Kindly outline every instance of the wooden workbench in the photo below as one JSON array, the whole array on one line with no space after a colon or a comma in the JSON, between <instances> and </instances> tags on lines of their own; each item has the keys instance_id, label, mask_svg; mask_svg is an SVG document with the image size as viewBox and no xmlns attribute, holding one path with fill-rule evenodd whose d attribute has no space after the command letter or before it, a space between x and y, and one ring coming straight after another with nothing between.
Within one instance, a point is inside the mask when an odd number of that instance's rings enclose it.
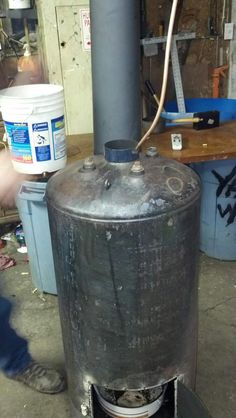
<instances>
[{"instance_id":1,"label":"wooden workbench","mask_svg":"<svg viewBox=\"0 0 236 418\"><path fill-rule=\"evenodd\" d=\"M236 159L236 121L223 124L218 128L207 130L197 131L190 128L181 126L168 129L165 133L152 135L146 142L143 147L143 149L152 146L156 146L160 155L164 157L174 159L186 164L193 162L199 162L215 160ZM73 135L68 137L68 160L71 162L88 157L93 154L93 134L87 134L85 135ZM171 133L182 133L183 137L183 151L173 151L171 148Z\"/></svg>"}]
</instances>

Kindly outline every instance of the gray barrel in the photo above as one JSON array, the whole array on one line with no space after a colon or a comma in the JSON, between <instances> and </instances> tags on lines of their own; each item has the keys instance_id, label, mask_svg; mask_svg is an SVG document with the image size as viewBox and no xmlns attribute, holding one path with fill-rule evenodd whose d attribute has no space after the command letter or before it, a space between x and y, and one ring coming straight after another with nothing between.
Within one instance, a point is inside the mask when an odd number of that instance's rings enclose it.
<instances>
[{"instance_id":1,"label":"gray barrel","mask_svg":"<svg viewBox=\"0 0 236 418\"><path fill-rule=\"evenodd\" d=\"M200 191L199 178L191 169L174 161L143 156L137 161L122 163L122 154L117 163L105 161L103 157L95 157L93 162L77 163L56 174L49 182L47 194L64 343L69 386L73 417L81 417L81 405L88 405L88 393L90 385L94 384L115 390L148 388L161 385L180 376L189 387L194 386L195 374L197 338L198 279L197 275ZM107 159L114 155L108 152Z\"/></svg>"},{"instance_id":2,"label":"gray barrel","mask_svg":"<svg viewBox=\"0 0 236 418\"><path fill-rule=\"evenodd\" d=\"M40 291L52 294L57 294L56 281L52 249L51 236L49 227L48 212L45 197L47 182L40 182L24 181L17 196L17 206L24 230L27 247L32 278L34 286Z\"/></svg>"},{"instance_id":3,"label":"gray barrel","mask_svg":"<svg viewBox=\"0 0 236 418\"><path fill-rule=\"evenodd\" d=\"M141 109L140 86L140 8L138 0L90 0L91 22L92 50L92 69L93 91L95 154L103 154L104 148L104 143L111 139L132 139L138 141L141 135Z\"/></svg>"}]
</instances>

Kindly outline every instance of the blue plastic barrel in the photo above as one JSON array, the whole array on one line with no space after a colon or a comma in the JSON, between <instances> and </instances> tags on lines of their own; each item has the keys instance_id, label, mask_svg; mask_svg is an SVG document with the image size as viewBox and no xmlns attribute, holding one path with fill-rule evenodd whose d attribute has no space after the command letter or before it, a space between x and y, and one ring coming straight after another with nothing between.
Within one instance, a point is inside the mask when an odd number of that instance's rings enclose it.
<instances>
[{"instance_id":1,"label":"blue plastic barrel","mask_svg":"<svg viewBox=\"0 0 236 418\"><path fill-rule=\"evenodd\" d=\"M49 226L48 213L45 198L45 194L47 183L43 182L34 182L26 181L22 185L17 197L17 205L20 217L22 221L28 251L29 261L34 286L40 291L52 294L57 294L56 282L51 241L51 236Z\"/></svg>"},{"instance_id":2,"label":"blue plastic barrel","mask_svg":"<svg viewBox=\"0 0 236 418\"><path fill-rule=\"evenodd\" d=\"M200 176L202 183L202 197L201 214L200 237L200 249L209 256L221 260L236 260L236 159L232 160L222 160L191 164L191 166ZM213 110L220 110L220 123L236 119L236 99L210 99L190 99L186 100L186 111L191 113ZM178 111L177 102L171 102L166 105L166 110L172 112Z\"/></svg>"},{"instance_id":3,"label":"blue plastic barrel","mask_svg":"<svg viewBox=\"0 0 236 418\"><path fill-rule=\"evenodd\" d=\"M236 160L219 161L192 164L192 168L200 175L202 182L202 198L201 213L200 236L200 249L211 257L222 260L236 260L236 172Z\"/></svg>"}]
</instances>

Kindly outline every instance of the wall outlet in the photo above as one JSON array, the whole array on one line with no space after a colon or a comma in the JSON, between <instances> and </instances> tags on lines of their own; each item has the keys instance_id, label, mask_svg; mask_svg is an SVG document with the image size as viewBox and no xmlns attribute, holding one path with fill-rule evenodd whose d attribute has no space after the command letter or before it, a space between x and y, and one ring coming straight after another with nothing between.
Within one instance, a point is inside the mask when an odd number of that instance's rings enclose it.
<instances>
[{"instance_id":1,"label":"wall outlet","mask_svg":"<svg viewBox=\"0 0 236 418\"><path fill-rule=\"evenodd\" d=\"M234 37L234 28L235 24L233 23L225 23L224 35L224 39L227 40L232 40Z\"/></svg>"},{"instance_id":2,"label":"wall outlet","mask_svg":"<svg viewBox=\"0 0 236 418\"><path fill-rule=\"evenodd\" d=\"M183 146L182 139L182 134L171 134L171 140L172 146L172 150L178 150L176 151L182 150Z\"/></svg>"}]
</instances>

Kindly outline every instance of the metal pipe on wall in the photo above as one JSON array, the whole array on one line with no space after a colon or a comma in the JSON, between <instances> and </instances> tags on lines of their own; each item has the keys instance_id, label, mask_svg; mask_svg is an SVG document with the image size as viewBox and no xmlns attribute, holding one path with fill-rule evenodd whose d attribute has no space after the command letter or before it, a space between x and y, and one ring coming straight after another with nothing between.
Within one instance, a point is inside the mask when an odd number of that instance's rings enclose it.
<instances>
[{"instance_id":1,"label":"metal pipe on wall","mask_svg":"<svg viewBox=\"0 0 236 418\"><path fill-rule=\"evenodd\" d=\"M104 150L104 143L110 140L126 139L137 140L141 137L141 109L140 86L140 6L138 0L90 0L92 51L93 104L94 112L94 130L95 154L103 154Z\"/></svg>"}]
</instances>

